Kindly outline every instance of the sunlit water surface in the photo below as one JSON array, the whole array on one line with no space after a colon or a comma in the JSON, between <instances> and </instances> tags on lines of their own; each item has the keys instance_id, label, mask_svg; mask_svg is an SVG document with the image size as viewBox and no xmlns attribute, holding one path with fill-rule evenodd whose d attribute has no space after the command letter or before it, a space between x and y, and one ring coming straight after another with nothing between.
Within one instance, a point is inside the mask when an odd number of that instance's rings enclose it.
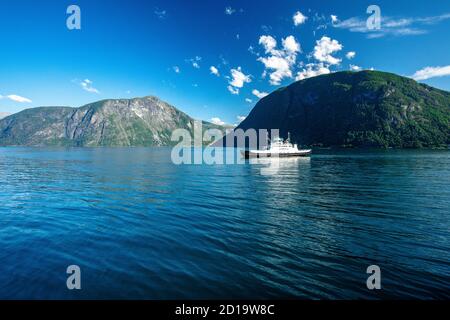
<instances>
[{"instance_id":1,"label":"sunlit water surface","mask_svg":"<svg viewBox=\"0 0 450 320\"><path fill-rule=\"evenodd\" d=\"M446 151L317 151L310 159L281 159L279 170L269 175L260 174L265 163L236 165L173 165L170 159L170 148L105 149L58 149L0 148L0 298L63 299L125 298L129 299L228 298L311 298L315 299L450 298L450 153ZM66 267L77 264L82 270L82 291L69 291L66 287ZM373 264L380 266L382 273L382 291L369 291L366 286L367 267Z\"/></svg>"}]
</instances>

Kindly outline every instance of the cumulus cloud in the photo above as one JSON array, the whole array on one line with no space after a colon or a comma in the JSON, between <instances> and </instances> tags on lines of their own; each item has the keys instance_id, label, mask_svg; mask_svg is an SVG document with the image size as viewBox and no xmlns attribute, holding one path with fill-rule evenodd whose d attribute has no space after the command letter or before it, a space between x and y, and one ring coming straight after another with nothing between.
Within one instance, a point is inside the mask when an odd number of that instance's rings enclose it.
<instances>
[{"instance_id":1,"label":"cumulus cloud","mask_svg":"<svg viewBox=\"0 0 450 320\"><path fill-rule=\"evenodd\" d=\"M362 68L356 65L354 65L350 64L349 66L351 71L361 71L362 69Z\"/></svg>"},{"instance_id":2,"label":"cumulus cloud","mask_svg":"<svg viewBox=\"0 0 450 320\"><path fill-rule=\"evenodd\" d=\"M298 11L294 14L293 19L293 21L295 26L298 26L305 23L308 18L303 14L299 11Z\"/></svg>"},{"instance_id":3,"label":"cumulus cloud","mask_svg":"<svg viewBox=\"0 0 450 320\"><path fill-rule=\"evenodd\" d=\"M291 63L283 57L271 56L266 58L260 58L259 60L264 64L266 69L273 70L270 74L270 83L273 85L279 85L284 78L292 78Z\"/></svg>"},{"instance_id":4,"label":"cumulus cloud","mask_svg":"<svg viewBox=\"0 0 450 320\"><path fill-rule=\"evenodd\" d=\"M329 37L323 36L321 39L316 41L316 46L314 47L314 51L313 55L316 60L327 63L331 65L336 65L340 63L341 59L336 58L331 55L334 53L340 51L344 47L337 40L333 40Z\"/></svg>"},{"instance_id":5,"label":"cumulus cloud","mask_svg":"<svg viewBox=\"0 0 450 320\"><path fill-rule=\"evenodd\" d=\"M300 45L293 36L288 36L288 37L282 40L283 48L289 53L296 54L301 51L300 46Z\"/></svg>"},{"instance_id":6,"label":"cumulus cloud","mask_svg":"<svg viewBox=\"0 0 450 320\"><path fill-rule=\"evenodd\" d=\"M421 80L426 80L431 78L438 77L449 76L450 74L450 65L446 66L440 67L427 67L420 70L416 71L412 77L414 79L418 81Z\"/></svg>"},{"instance_id":7,"label":"cumulus cloud","mask_svg":"<svg viewBox=\"0 0 450 320\"><path fill-rule=\"evenodd\" d=\"M271 53L277 46L277 42L272 36L268 35L262 35L259 40L259 44L263 46L265 50L266 53Z\"/></svg>"},{"instance_id":8,"label":"cumulus cloud","mask_svg":"<svg viewBox=\"0 0 450 320\"><path fill-rule=\"evenodd\" d=\"M282 40L282 48L277 50L277 41L271 36L264 35L260 37L259 42L264 48L265 52L269 56L257 58L259 59L257 60L264 64L265 68L265 74L270 73L270 83L273 85L279 85L284 78L292 78L292 68L295 64L298 53L301 52L301 48L295 37L291 35Z\"/></svg>"},{"instance_id":9,"label":"cumulus cloud","mask_svg":"<svg viewBox=\"0 0 450 320\"><path fill-rule=\"evenodd\" d=\"M236 95L239 94L240 88L242 88L243 87L245 83L250 83L251 81L251 75L245 75L242 71L241 67L236 68L238 69L231 69L231 77L229 81L229 84L228 89L231 93Z\"/></svg>"},{"instance_id":10,"label":"cumulus cloud","mask_svg":"<svg viewBox=\"0 0 450 320\"><path fill-rule=\"evenodd\" d=\"M331 73L330 69L322 63L311 63L306 65L304 69L298 72L296 78L297 81L302 80L313 77L325 74L327 74Z\"/></svg>"},{"instance_id":11,"label":"cumulus cloud","mask_svg":"<svg viewBox=\"0 0 450 320\"><path fill-rule=\"evenodd\" d=\"M32 103L32 100L15 94L9 94L11 95L4 96L0 95L0 99L5 99L5 98L15 102L22 103Z\"/></svg>"},{"instance_id":12,"label":"cumulus cloud","mask_svg":"<svg viewBox=\"0 0 450 320\"><path fill-rule=\"evenodd\" d=\"M252 103L254 101L252 99L248 98L247 98L244 100L248 103Z\"/></svg>"},{"instance_id":13,"label":"cumulus cloud","mask_svg":"<svg viewBox=\"0 0 450 320\"><path fill-rule=\"evenodd\" d=\"M237 116L237 120L240 122L244 121L246 118L245 116Z\"/></svg>"},{"instance_id":14,"label":"cumulus cloud","mask_svg":"<svg viewBox=\"0 0 450 320\"><path fill-rule=\"evenodd\" d=\"M346 54L346 58L350 60L351 59L352 59L356 56L356 52L352 51L351 51Z\"/></svg>"},{"instance_id":15,"label":"cumulus cloud","mask_svg":"<svg viewBox=\"0 0 450 320\"><path fill-rule=\"evenodd\" d=\"M255 89L252 92L252 94L259 98L260 99L261 99L267 96L270 93L264 92L260 92L259 90Z\"/></svg>"},{"instance_id":16,"label":"cumulus cloud","mask_svg":"<svg viewBox=\"0 0 450 320\"><path fill-rule=\"evenodd\" d=\"M220 125L221 126L225 125L225 122L221 120L221 119L217 117L212 117L214 118L211 118L210 122L216 125Z\"/></svg>"},{"instance_id":17,"label":"cumulus cloud","mask_svg":"<svg viewBox=\"0 0 450 320\"><path fill-rule=\"evenodd\" d=\"M91 80L87 79L84 80L80 82L80 87L81 85L82 89L88 92L93 93L99 94L100 93L97 89L93 87L93 82Z\"/></svg>"},{"instance_id":18,"label":"cumulus cloud","mask_svg":"<svg viewBox=\"0 0 450 320\"><path fill-rule=\"evenodd\" d=\"M218 76L220 76L219 70L214 66L211 66L210 69L211 74Z\"/></svg>"},{"instance_id":19,"label":"cumulus cloud","mask_svg":"<svg viewBox=\"0 0 450 320\"><path fill-rule=\"evenodd\" d=\"M330 16L332 23L334 23L338 22L338 17L336 15L332 15Z\"/></svg>"},{"instance_id":20,"label":"cumulus cloud","mask_svg":"<svg viewBox=\"0 0 450 320\"><path fill-rule=\"evenodd\" d=\"M234 86L232 87L242 88L244 85L244 83L250 83L251 81L251 76L249 75L245 75L242 71L241 67L236 68L238 69L232 69L231 72L232 80L230 81L230 85Z\"/></svg>"}]
</instances>

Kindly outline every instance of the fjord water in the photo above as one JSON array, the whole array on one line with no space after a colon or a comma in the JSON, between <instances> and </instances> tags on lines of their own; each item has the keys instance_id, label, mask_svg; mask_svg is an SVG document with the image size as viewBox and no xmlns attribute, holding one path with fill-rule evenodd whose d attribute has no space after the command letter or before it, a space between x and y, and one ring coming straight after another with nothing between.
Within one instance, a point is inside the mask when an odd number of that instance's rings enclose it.
<instances>
[{"instance_id":1,"label":"fjord water","mask_svg":"<svg viewBox=\"0 0 450 320\"><path fill-rule=\"evenodd\" d=\"M168 148L88 149L0 148L0 299L90 299L123 298L127 299L280 298L344 299L423 298L450 298L450 152L444 151L318 151L309 159L281 159L278 172L270 175L260 175L265 163L234 165L173 165ZM378 291L369 291L366 286L366 267L375 264L381 267L382 288ZM81 291L69 291L66 287L66 267L77 264L81 269Z\"/></svg>"}]
</instances>

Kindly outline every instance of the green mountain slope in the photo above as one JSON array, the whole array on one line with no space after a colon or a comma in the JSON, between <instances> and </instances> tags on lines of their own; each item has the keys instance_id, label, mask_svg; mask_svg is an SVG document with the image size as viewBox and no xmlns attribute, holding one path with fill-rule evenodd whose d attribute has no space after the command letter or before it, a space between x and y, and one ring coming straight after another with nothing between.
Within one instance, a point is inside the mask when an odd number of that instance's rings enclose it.
<instances>
[{"instance_id":1,"label":"green mountain slope","mask_svg":"<svg viewBox=\"0 0 450 320\"><path fill-rule=\"evenodd\" d=\"M292 140L302 145L373 147L397 147L401 148L418 147L438 147L450 144L450 93L417 82L411 79L388 73L373 71L356 72L340 72L302 80L274 92L260 101L245 120L237 127L245 130L250 128L259 129L280 129L280 135L286 137L287 131L291 133Z\"/></svg>"},{"instance_id":2,"label":"green mountain slope","mask_svg":"<svg viewBox=\"0 0 450 320\"><path fill-rule=\"evenodd\" d=\"M181 128L192 132L194 120L186 114L155 97L147 97L143 98L99 101L79 108L59 107L47 107L28 109L0 120L0 145L51 146L163 146L175 144L170 140L173 130ZM205 122L203 122L204 129L221 127Z\"/></svg>"}]
</instances>

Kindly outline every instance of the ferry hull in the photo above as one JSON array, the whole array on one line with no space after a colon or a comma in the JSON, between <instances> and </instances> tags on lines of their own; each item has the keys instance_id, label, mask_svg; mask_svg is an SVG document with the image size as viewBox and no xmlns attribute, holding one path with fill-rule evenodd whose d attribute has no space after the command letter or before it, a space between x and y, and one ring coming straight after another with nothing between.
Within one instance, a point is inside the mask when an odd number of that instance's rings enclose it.
<instances>
[{"instance_id":1,"label":"ferry hull","mask_svg":"<svg viewBox=\"0 0 450 320\"><path fill-rule=\"evenodd\" d=\"M253 158L266 158L277 157L281 158L290 157L306 157L311 155L312 151L313 150L305 150L307 151L303 151L288 153L263 152L241 151L241 153L246 159Z\"/></svg>"}]
</instances>

